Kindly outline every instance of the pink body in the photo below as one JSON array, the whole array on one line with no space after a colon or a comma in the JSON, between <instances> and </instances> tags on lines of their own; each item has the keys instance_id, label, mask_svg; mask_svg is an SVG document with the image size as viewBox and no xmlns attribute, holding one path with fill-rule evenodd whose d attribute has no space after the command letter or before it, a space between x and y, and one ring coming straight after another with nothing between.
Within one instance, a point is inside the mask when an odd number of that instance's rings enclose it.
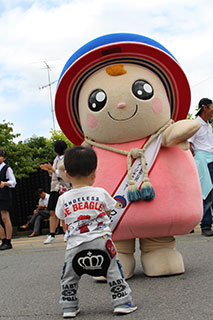
<instances>
[{"instance_id":1,"label":"pink body","mask_svg":"<svg viewBox=\"0 0 213 320\"><path fill-rule=\"evenodd\" d=\"M147 202L141 200L131 204L118 226L113 233L113 239L118 240L136 238L147 238L187 234L201 221L202 211L202 201L200 184L196 166L190 151L184 151L177 146L170 148L161 148L154 166L149 175L150 180L154 188L156 194L154 200ZM127 170L127 165L126 156L94 147L98 157L98 165L95 186L99 186L105 188L111 195ZM133 141L133 142L111 145L111 146L128 151L132 148L143 146L144 140Z\"/></svg>"}]
</instances>

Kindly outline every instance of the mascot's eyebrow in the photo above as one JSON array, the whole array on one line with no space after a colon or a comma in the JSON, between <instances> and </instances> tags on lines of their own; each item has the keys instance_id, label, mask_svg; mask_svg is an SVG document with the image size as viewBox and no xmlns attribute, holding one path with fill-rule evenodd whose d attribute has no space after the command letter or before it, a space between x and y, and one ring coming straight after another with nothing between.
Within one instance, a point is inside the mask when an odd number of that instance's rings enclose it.
<instances>
[{"instance_id":1,"label":"mascot's eyebrow","mask_svg":"<svg viewBox=\"0 0 213 320\"><path fill-rule=\"evenodd\" d=\"M118 64L120 65L115 65L107 67L106 70L107 73L112 76L117 76L122 75L126 73L127 73L127 72L123 66L122 64Z\"/></svg>"}]
</instances>

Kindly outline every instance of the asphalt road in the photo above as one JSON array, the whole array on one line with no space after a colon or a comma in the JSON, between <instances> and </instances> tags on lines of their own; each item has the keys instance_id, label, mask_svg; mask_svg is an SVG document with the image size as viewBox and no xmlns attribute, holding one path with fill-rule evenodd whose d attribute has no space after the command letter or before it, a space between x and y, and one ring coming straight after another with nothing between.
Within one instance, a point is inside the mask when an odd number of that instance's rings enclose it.
<instances>
[{"instance_id":1,"label":"asphalt road","mask_svg":"<svg viewBox=\"0 0 213 320\"><path fill-rule=\"evenodd\" d=\"M200 235L200 231L197 228L195 233L177 238L177 247L184 257L186 272L182 275L169 277L151 278L144 276L139 259L139 250L137 249L136 256L137 264L135 277L127 281L131 288L134 301L138 306L138 310L130 315L120 316L113 315L107 283L97 283L91 277L83 276L80 282L78 294L80 301L81 312L76 318L88 320L102 320L115 319L121 317L127 320L213 320L213 238L207 238ZM44 236L31 239L22 237L13 240L14 249L0 252L0 320L6 320L44 320L49 319L53 320L62 319L62 312L58 301L60 293L60 277L64 258L65 246L61 234L55 243L50 245L43 246Z\"/></svg>"}]
</instances>

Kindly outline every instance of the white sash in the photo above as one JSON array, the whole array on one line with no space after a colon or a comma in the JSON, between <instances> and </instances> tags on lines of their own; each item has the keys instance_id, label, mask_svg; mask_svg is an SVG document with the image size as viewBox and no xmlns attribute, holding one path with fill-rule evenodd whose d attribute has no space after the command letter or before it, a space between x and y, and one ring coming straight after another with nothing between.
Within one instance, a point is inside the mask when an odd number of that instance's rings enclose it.
<instances>
[{"instance_id":1,"label":"white sash","mask_svg":"<svg viewBox=\"0 0 213 320\"><path fill-rule=\"evenodd\" d=\"M120 222L128 207L131 203L132 202L129 202L127 197L128 185L128 175L126 174L124 178L113 194L113 198L117 197L122 199L123 206L120 208L115 207L112 211L110 217L111 221L111 225L110 225L112 232ZM161 133L157 138L153 140L147 148L144 154L146 159L147 167L148 172L149 172L153 165L158 154L159 150L161 146L162 137ZM144 179L141 166L141 159L137 158L134 162L132 166L132 175L133 179L138 187L140 187Z\"/></svg>"}]
</instances>

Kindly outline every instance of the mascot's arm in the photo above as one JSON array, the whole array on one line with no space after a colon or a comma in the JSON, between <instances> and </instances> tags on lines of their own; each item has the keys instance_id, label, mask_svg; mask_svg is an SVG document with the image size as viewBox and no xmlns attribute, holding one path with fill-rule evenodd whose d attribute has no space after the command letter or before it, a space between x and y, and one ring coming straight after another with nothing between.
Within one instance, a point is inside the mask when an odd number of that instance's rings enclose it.
<instances>
[{"instance_id":1,"label":"mascot's arm","mask_svg":"<svg viewBox=\"0 0 213 320\"><path fill-rule=\"evenodd\" d=\"M186 150L189 149L189 144L187 140L191 137L200 129L201 125L199 121L195 120L182 120L173 124L168 128L167 128L163 134L162 139L162 146L167 147L171 147L177 145L179 145L182 149Z\"/></svg>"}]
</instances>

